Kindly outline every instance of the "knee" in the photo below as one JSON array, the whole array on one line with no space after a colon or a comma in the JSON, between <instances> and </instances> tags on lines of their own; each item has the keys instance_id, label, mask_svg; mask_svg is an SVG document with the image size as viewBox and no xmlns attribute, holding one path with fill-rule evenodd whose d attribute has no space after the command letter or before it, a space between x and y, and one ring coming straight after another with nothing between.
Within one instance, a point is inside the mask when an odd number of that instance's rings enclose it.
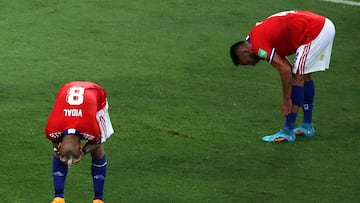
<instances>
[{"instance_id":1,"label":"knee","mask_svg":"<svg viewBox=\"0 0 360 203\"><path fill-rule=\"evenodd\" d=\"M303 78L304 82L307 82L312 80L312 75L310 74L305 74L307 75L303 75Z\"/></svg>"},{"instance_id":2,"label":"knee","mask_svg":"<svg viewBox=\"0 0 360 203\"><path fill-rule=\"evenodd\" d=\"M99 144L91 153L92 158L95 159L100 159L104 156L105 152L104 154L104 148L103 144Z\"/></svg>"},{"instance_id":3,"label":"knee","mask_svg":"<svg viewBox=\"0 0 360 203\"><path fill-rule=\"evenodd\" d=\"M304 79L305 79L304 75L294 74L292 78L292 84L296 86L303 86L304 84Z\"/></svg>"}]
</instances>

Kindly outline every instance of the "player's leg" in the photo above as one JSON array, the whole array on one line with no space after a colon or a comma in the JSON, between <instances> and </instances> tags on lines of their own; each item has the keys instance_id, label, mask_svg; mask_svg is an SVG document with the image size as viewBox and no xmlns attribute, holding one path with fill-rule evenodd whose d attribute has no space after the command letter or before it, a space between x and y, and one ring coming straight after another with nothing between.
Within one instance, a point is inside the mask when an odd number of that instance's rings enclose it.
<instances>
[{"instance_id":1,"label":"player's leg","mask_svg":"<svg viewBox=\"0 0 360 203\"><path fill-rule=\"evenodd\" d=\"M298 57L293 66L299 69L296 69L304 74L304 103L302 107L304 114L303 121L298 128L295 129L296 134L298 135L302 134L309 137L313 137L315 132L312 124L312 120L313 104L315 92L314 83L311 77L311 73L319 71L323 71L329 68L332 46L335 34L335 28L333 24L330 20L326 19L324 26L318 37L311 42L309 49L307 44L303 49L302 47L297 50L297 53L301 53L308 49L306 58L304 57Z\"/></svg>"},{"instance_id":2,"label":"player's leg","mask_svg":"<svg viewBox=\"0 0 360 203\"><path fill-rule=\"evenodd\" d=\"M59 158L55 155L54 156L52 162L53 182L55 194L54 193L54 198L53 202L58 203L64 202L64 192L65 184L68 168L65 164L61 162Z\"/></svg>"},{"instance_id":3,"label":"player's leg","mask_svg":"<svg viewBox=\"0 0 360 203\"><path fill-rule=\"evenodd\" d=\"M314 82L312 79L311 74L307 74L305 75L304 76L304 102L302 107L304 115L303 116L303 122L294 130L297 136L298 135L304 135L310 137L314 136L315 132L312 122L312 119L313 105L315 93Z\"/></svg>"},{"instance_id":4,"label":"player's leg","mask_svg":"<svg viewBox=\"0 0 360 203\"><path fill-rule=\"evenodd\" d=\"M310 48L311 50L311 43L307 43L309 44L301 45L297 50L295 56L294 63L292 67L292 71L293 75L292 80L292 86L291 99L293 104L291 113L286 116L286 120L284 125L282 129L277 133L272 135L264 136L262 141L271 142L279 142L283 141L294 142L296 138L295 132L294 131L296 119L300 108L303 106L304 96L304 80L305 66L309 53Z\"/></svg>"},{"instance_id":5,"label":"player's leg","mask_svg":"<svg viewBox=\"0 0 360 203\"><path fill-rule=\"evenodd\" d=\"M304 80L303 75L297 74L293 74L293 83L291 96L292 102L292 109L291 113L287 115L285 119L285 123L282 129L277 133L270 135L265 136L261 139L266 142L280 142L284 141L293 142L296 140L296 136L294 131L296 119L300 108L303 104L304 94Z\"/></svg>"},{"instance_id":6,"label":"player's leg","mask_svg":"<svg viewBox=\"0 0 360 203\"><path fill-rule=\"evenodd\" d=\"M301 106L303 106L304 96L304 77L298 73L297 74L293 74L292 81L293 82L291 95L292 105L292 110L290 114L286 116L286 121L284 127L284 129L288 130L292 130L295 128L295 124L298 113Z\"/></svg>"},{"instance_id":7,"label":"player's leg","mask_svg":"<svg viewBox=\"0 0 360 203\"><path fill-rule=\"evenodd\" d=\"M312 79L311 74L307 74L309 75L305 75L304 90L304 99L303 110L304 112L303 123L308 124L312 124L312 115L313 105L315 93L315 89L314 82Z\"/></svg>"},{"instance_id":8,"label":"player's leg","mask_svg":"<svg viewBox=\"0 0 360 203\"><path fill-rule=\"evenodd\" d=\"M104 150L104 145L105 144L101 143L91 152L92 159L91 172L93 181L94 195L94 202L98 202L101 203L103 200L104 187L106 175L107 167L107 162Z\"/></svg>"}]
</instances>

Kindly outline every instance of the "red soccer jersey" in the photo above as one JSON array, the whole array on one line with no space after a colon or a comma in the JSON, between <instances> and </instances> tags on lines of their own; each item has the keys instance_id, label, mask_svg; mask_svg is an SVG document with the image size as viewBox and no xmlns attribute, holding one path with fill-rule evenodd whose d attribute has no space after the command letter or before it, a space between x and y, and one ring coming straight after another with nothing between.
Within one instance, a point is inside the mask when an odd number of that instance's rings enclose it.
<instances>
[{"instance_id":1,"label":"red soccer jersey","mask_svg":"<svg viewBox=\"0 0 360 203\"><path fill-rule=\"evenodd\" d=\"M266 60L272 62L275 52L282 57L288 56L294 54L299 47L310 42L316 38L323 28L325 21L325 17L308 11L287 11L272 15L263 21L254 26L249 35L248 40L252 46L253 51L261 58Z\"/></svg>"},{"instance_id":2,"label":"red soccer jersey","mask_svg":"<svg viewBox=\"0 0 360 203\"><path fill-rule=\"evenodd\" d=\"M57 94L55 102L46 126L46 134L47 138L53 141L59 141L64 132L66 133L74 133L74 129L78 133L80 133L82 139L85 139L94 144L99 141L101 132L96 117L97 112L106 107L106 92L97 84L90 82L75 81L63 85Z\"/></svg>"}]
</instances>

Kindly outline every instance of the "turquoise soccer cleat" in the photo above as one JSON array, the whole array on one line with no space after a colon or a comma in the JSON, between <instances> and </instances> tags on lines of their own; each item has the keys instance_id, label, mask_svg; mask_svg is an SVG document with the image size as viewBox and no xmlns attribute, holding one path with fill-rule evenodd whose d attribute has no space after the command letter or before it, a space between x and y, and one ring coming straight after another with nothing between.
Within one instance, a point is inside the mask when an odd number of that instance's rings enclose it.
<instances>
[{"instance_id":1,"label":"turquoise soccer cleat","mask_svg":"<svg viewBox=\"0 0 360 203\"><path fill-rule=\"evenodd\" d=\"M268 142L281 142L285 141L290 142L294 142L296 140L296 136L293 130L289 130L281 129L279 132L272 135L264 136L262 139L263 141Z\"/></svg>"},{"instance_id":2,"label":"turquoise soccer cleat","mask_svg":"<svg viewBox=\"0 0 360 203\"><path fill-rule=\"evenodd\" d=\"M307 137L313 137L315 135L315 131L313 125L310 123L301 123L299 127L294 129L294 133L297 135L303 135Z\"/></svg>"}]
</instances>

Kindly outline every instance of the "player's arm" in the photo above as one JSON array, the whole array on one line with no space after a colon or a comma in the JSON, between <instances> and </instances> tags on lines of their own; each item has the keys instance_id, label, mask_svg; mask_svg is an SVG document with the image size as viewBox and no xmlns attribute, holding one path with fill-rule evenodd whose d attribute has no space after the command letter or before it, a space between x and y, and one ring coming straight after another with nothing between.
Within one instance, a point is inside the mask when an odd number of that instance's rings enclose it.
<instances>
[{"instance_id":1,"label":"player's arm","mask_svg":"<svg viewBox=\"0 0 360 203\"><path fill-rule=\"evenodd\" d=\"M53 149L56 154L59 150L61 142L53 140L52 141Z\"/></svg>"},{"instance_id":2,"label":"player's arm","mask_svg":"<svg viewBox=\"0 0 360 203\"><path fill-rule=\"evenodd\" d=\"M282 113L285 117L287 115L291 112L292 104L291 98L292 82L292 67L290 63L287 59L280 56L279 56L276 52L272 61L272 65L277 69L279 73L281 78L283 94Z\"/></svg>"}]
</instances>

